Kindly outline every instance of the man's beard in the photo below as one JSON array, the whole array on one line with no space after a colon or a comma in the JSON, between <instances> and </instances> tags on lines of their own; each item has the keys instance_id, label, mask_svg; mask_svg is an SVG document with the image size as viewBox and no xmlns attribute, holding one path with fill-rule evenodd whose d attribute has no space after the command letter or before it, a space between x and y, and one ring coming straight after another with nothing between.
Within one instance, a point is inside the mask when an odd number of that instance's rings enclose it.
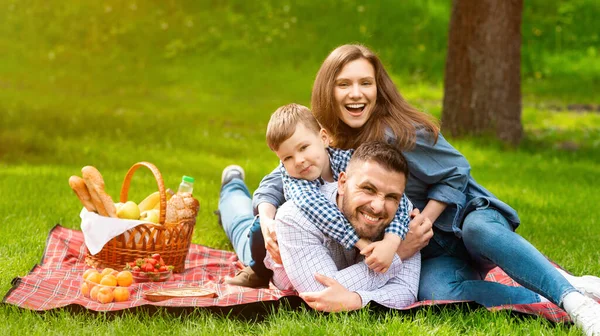
<instances>
[{"instance_id":1,"label":"man's beard","mask_svg":"<svg viewBox=\"0 0 600 336\"><path fill-rule=\"evenodd\" d=\"M365 205L358 207L354 212L348 202L348 198L344 197L342 201L342 207L341 211L348 220L355 230L357 234L360 238L368 239L373 241L381 238L381 235L384 229L390 222L382 222L376 226L372 225L368 225L363 222L359 219L359 213L362 212L374 217L378 217L387 218L387 213L384 212L383 214L377 215L370 211L369 207Z\"/></svg>"}]
</instances>

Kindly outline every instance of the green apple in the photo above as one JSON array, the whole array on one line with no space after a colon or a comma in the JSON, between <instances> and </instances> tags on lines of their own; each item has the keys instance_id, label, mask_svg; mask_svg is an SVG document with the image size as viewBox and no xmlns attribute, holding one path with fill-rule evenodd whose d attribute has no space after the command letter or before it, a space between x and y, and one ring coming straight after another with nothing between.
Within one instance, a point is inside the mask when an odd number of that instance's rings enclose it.
<instances>
[{"instance_id":1,"label":"green apple","mask_svg":"<svg viewBox=\"0 0 600 336\"><path fill-rule=\"evenodd\" d=\"M159 222L159 210L155 209L150 209L152 210L149 210L142 212L139 219L145 221L154 223L158 224Z\"/></svg>"},{"instance_id":2,"label":"green apple","mask_svg":"<svg viewBox=\"0 0 600 336\"><path fill-rule=\"evenodd\" d=\"M135 202L131 201L128 201L121 206L120 206L118 210L117 211L117 217L123 219L138 219L140 216L140 211L138 206Z\"/></svg>"}]
</instances>

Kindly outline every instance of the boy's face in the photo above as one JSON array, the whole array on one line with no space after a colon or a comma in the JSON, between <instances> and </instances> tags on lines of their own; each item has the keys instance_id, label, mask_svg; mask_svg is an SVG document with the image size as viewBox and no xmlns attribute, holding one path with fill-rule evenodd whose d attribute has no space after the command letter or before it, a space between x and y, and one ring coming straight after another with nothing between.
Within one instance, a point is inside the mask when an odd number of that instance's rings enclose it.
<instances>
[{"instance_id":1,"label":"boy's face","mask_svg":"<svg viewBox=\"0 0 600 336\"><path fill-rule=\"evenodd\" d=\"M279 159L280 159L289 175L295 178L309 180L315 180L321 176L325 170L330 169L329 164L329 156L326 149L329 143L328 135L324 129L317 133L305 127L302 123L298 123L292 136L283 142L275 152Z\"/></svg>"}]
</instances>

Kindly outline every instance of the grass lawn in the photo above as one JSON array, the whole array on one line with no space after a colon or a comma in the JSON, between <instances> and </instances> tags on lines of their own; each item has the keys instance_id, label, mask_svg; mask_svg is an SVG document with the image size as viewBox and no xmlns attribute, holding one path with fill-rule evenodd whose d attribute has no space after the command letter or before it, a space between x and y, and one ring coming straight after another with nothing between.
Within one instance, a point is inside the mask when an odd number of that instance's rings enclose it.
<instances>
[{"instance_id":1,"label":"grass lawn","mask_svg":"<svg viewBox=\"0 0 600 336\"><path fill-rule=\"evenodd\" d=\"M221 170L230 163L245 167L251 190L278 162L265 144L264 133L269 114L281 105L292 101L308 105L313 78L325 54L337 44L359 40L378 49L404 95L418 107L439 117L442 98L441 79L448 13L448 1L428 1L387 11L393 5L369 6L350 0L320 7L322 13L338 7L346 19L361 18L361 23L352 25L340 18L324 15L318 22L307 24L313 12L308 4L294 6L268 0L255 8L243 1L233 1L227 5L188 1L152 4L112 1L95 4L31 1L26 5L8 0L7 10L0 19L0 237L0 254L3 265L0 275L0 293L6 294L14 277L24 276L40 260L48 232L56 223L78 229L80 204L66 182L85 165L94 165L103 173L108 191L116 200L126 170L137 161L149 161L159 166L167 186L175 189L183 174L196 177L195 194L202 204L192 242L222 249L232 249L212 212L217 206ZM527 137L519 148L507 148L492 139L449 139L469 159L475 179L519 211L523 224L517 231L547 256L575 274L600 274L600 195L597 190L600 173L600 113L567 111L568 103L591 103L597 106L600 66L595 56L593 34L581 34L564 18L598 9L592 1L575 1L571 8L532 1L524 9L524 82L523 121ZM118 316L60 311L39 314L4 305L0 307L3 334L64 334L117 335L174 333L215 334L381 334L402 333L407 335L580 334L576 329L538 319L479 309L423 309L409 314L361 311L347 314L323 315L315 312L280 309L256 321L214 315L200 309L184 315L169 313L126 313ZM425 12L424 20L413 22L416 36L402 35L405 46L385 47L403 27L381 28L393 14L408 20ZM133 180L130 198L138 202L155 188L150 174L141 171ZM345 26L320 40L319 32L334 22ZM560 20L563 29L559 39L554 26ZM591 25L583 13L577 23ZM581 36L584 41L568 39L572 35Z\"/></svg>"}]
</instances>

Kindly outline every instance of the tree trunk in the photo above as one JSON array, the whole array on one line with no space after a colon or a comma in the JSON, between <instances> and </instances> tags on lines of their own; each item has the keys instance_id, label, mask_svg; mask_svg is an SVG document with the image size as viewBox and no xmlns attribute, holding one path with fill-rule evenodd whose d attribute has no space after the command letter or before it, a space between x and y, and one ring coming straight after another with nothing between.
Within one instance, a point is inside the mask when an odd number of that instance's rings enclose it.
<instances>
[{"instance_id":1,"label":"tree trunk","mask_svg":"<svg viewBox=\"0 0 600 336\"><path fill-rule=\"evenodd\" d=\"M501 140L516 145L521 140L523 132L521 121L521 87L520 72L521 24L523 0L453 0L448 42L448 52L446 61L444 95L442 118L442 129L455 136L474 134L494 133Z\"/></svg>"}]
</instances>

